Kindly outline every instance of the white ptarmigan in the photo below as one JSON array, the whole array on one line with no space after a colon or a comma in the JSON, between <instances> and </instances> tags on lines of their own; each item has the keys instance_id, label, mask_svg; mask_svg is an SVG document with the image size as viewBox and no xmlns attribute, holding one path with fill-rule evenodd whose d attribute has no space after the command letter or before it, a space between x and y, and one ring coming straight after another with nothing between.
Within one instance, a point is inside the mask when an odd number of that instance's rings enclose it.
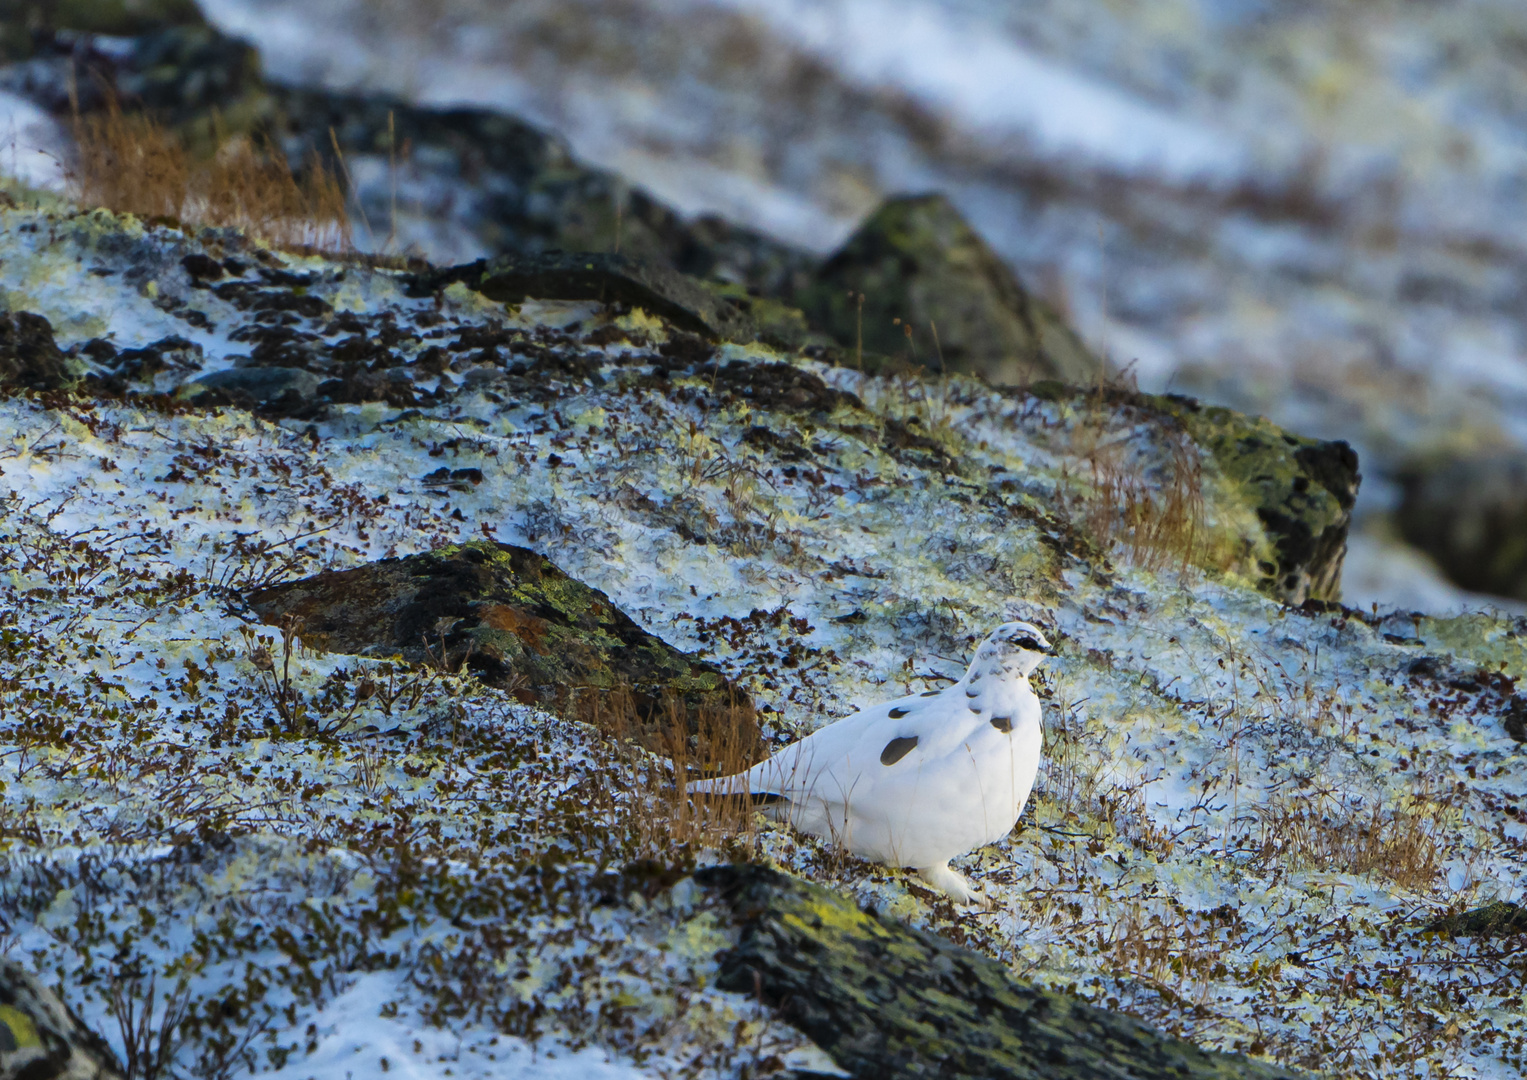
<instances>
[{"instance_id":1,"label":"white ptarmigan","mask_svg":"<svg viewBox=\"0 0 1527 1080\"><path fill-rule=\"evenodd\" d=\"M769 816L840 845L854 855L895 866L915 868L925 881L949 894L957 903L985 904L984 898L947 861L1005 837L1017 822L1036 777L1042 744L1041 706L1027 679L1051 648L1041 631L1028 622L1007 622L980 644L964 677L947 688L868 707L824 727L741 774L690 783L689 792L751 796Z\"/></svg>"}]
</instances>

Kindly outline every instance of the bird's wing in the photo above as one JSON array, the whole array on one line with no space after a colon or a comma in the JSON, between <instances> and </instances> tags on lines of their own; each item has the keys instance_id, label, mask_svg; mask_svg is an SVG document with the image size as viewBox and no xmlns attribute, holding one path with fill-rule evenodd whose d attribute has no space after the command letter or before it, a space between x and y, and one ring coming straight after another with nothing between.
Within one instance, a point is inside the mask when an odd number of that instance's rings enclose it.
<instances>
[{"instance_id":1,"label":"bird's wing","mask_svg":"<svg viewBox=\"0 0 1527 1080\"><path fill-rule=\"evenodd\" d=\"M824 727L740 775L692 783L689 790L728 793L774 794L797 800L811 793L836 802L875 780L879 772L913 751L949 707L942 694L913 696L869 707Z\"/></svg>"}]
</instances>

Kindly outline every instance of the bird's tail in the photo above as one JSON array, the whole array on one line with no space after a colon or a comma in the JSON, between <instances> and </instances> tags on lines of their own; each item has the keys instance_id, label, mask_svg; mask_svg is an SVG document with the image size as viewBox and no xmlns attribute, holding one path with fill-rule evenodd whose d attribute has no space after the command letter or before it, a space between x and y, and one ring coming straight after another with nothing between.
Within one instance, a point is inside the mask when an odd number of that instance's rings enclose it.
<instances>
[{"instance_id":1,"label":"bird's tail","mask_svg":"<svg viewBox=\"0 0 1527 1080\"><path fill-rule=\"evenodd\" d=\"M767 805L784 800L785 796L777 792L751 790L747 773L692 781L685 787L688 794L707 794L739 799L748 799L754 805Z\"/></svg>"}]
</instances>

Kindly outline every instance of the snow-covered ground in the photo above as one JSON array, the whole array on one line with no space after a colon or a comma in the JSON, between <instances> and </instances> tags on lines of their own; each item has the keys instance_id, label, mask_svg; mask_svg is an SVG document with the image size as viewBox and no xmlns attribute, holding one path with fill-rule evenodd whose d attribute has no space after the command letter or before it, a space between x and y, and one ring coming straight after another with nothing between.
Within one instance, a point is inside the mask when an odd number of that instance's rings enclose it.
<instances>
[{"instance_id":1,"label":"snow-covered ground","mask_svg":"<svg viewBox=\"0 0 1527 1080\"><path fill-rule=\"evenodd\" d=\"M8 91L0 90L0 174L13 179L28 188L59 192L66 191L68 184L68 158L72 141L59 123L33 103Z\"/></svg>"},{"instance_id":2,"label":"snow-covered ground","mask_svg":"<svg viewBox=\"0 0 1527 1080\"><path fill-rule=\"evenodd\" d=\"M1281 608L1231 574L1146 569L1061 555L1087 470L1075 457L1079 424L1124 440L1147 475L1168 449L1129 415L1096 414L956 380L930 389L807 364L801 369L859 398L812 413L733 393L731 368L651 376L665 332L639 312L612 321L589 305L500 306L456 286L440 301L406 298L391 273L289 257L281 270L308 276L301 292L388 334L402 373L456 393L421 410L346 404L312 425L129 401L0 403L4 678L0 683L5 944L57 975L67 996L123 1050L110 1002L153 1000L202 1019L173 1051L184 1068L334 1078L396 1068L410 1076L751 1075L821 1054L750 999L709 986L730 930L692 886L639 903L598 900L612 874L641 854L679 860L718 854L660 847L641 755L455 677L295 648L292 696L314 723L304 734L281 723L281 692L257 663L259 638L284 662L277 630L246 623L231 589L489 534L539 549L667 640L716 660L774 710L773 737L783 740L868 702L940 685L961 671L971 646L1015 603L1056 631L1060 654L1043 669L1047 755L1038 796L1015 834L959 866L998 900L991 915L961 914L901 872L842 859L816 842L766 827L752 843L761 855L1002 959L1018 974L1130 1012L1199 1042L1353 1076L1517 1077L1527 1041L1513 944L1426 934L1430 918L1494 898L1521 899L1527 844L1523 751L1502 726L1517 679L1527 675L1527 625L1489 615L1364 621ZM123 349L179 332L202 346L204 371L230 366L250 348L235 331L265 324L224 296L192 287L178 260L199 245L165 230L0 209L0 285L11 308L45 314L66 346L109 335ZM1248 520L1204 466L1211 532L1230 543ZM471 490L438 492L421 480L443 464L483 471ZM332 343L359 332L323 314L290 325ZM496 360L455 341L474 326L507 335ZM413 367L431 344L462 361L445 377ZM723 347L742 373L779 359L758 347ZM586 359L598 380L541 360L548 354ZM930 440L886 441L893 422Z\"/></svg>"}]
</instances>

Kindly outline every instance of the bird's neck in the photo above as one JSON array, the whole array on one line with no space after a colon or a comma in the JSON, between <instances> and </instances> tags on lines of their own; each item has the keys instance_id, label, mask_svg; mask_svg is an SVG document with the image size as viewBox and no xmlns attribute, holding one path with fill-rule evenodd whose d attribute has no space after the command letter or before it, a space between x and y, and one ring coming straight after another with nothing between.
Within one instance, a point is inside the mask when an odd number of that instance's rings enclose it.
<instances>
[{"instance_id":1,"label":"bird's neck","mask_svg":"<svg viewBox=\"0 0 1527 1080\"><path fill-rule=\"evenodd\" d=\"M967 687L980 683L995 682L1012 682L1026 679L1026 675L1023 671L1017 657L996 660L979 660L970 666L962 682Z\"/></svg>"},{"instance_id":2,"label":"bird's neck","mask_svg":"<svg viewBox=\"0 0 1527 1080\"><path fill-rule=\"evenodd\" d=\"M1016 663L1010 662L1005 665L1000 663L982 667L972 666L963 687L963 696L974 710L1016 716L1021 712L1021 701L1033 695L1022 669Z\"/></svg>"}]
</instances>

